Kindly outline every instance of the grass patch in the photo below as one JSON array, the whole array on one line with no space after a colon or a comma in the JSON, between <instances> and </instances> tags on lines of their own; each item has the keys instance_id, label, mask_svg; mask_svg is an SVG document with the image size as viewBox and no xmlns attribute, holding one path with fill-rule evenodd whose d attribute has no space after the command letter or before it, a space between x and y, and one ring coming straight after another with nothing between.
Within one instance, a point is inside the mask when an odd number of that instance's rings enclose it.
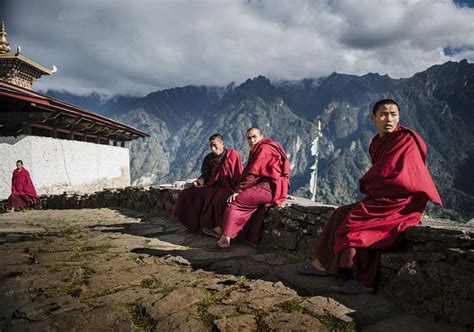
<instances>
[{"instance_id":1,"label":"grass patch","mask_svg":"<svg viewBox=\"0 0 474 332\"><path fill-rule=\"evenodd\" d=\"M144 241L143 246L146 248L150 248L149 242L150 244L151 240L149 239L144 239L143 243Z\"/></svg>"},{"instance_id":2,"label":"grass patch","mask_svg":"<svg viewBox=\"0 0 474 332\"><path fill-rule=\"evenodd\" d=\"M317 316L317 317L320 321L332 331L349 332L356 331L356 326L355 322L347 322L337 317L330 314L324 314L326 315Z\"/></svg>"},{"instance_id":3,"label":"grass patch","mask_svg":"<svg viewBox=\"0 0 474 332\"><path fill-rule=\"evenodd\" d=\"M178 287L174 286L162 286L164 287L157 288L157 292L161 293L162 294L167 295L173 291Z\"/></svg>"},{"instance_id":4,"label":"grass patch","mask_svg":"<svg viewBox=\"0 0 474 332\"><path fill-rule=\"evenodd\" d=\"M153 289L153 294L160 293L166 295L177 289L177 286L165 286L153 278L146 278L142 280L141 280L138 286L142 288Z\"/></svg>"},{"instance_id":5,"label":"grass patch","mask_svg":"<svg viewBox=\"0 0 474 332\"><path fill-rule=\"evenodd\" d=\"M88 285L92 276L96 272L88 266L86 262L80 264L80 268L74 276L72 281L63 286L58 290L73 297L78 297L82 291L82 286Z\"/></svg>"},{"instance_id":6,"label":"grass patch","mask_svg":"<svg viewBox=\"0 0 474 332\"><path fill-rule=\"evenodd\" d=\"M356 331L356 326L355 322L348 322L328 313L324 315L317 315L308 310L303 308L302 313L316 318L324 325L330 329L331 331L348 332Z\"/></svg>"},{"instance_id":7,"label":"grass patch","mask_svg":"<svg viewBox=\"0 0 474 332\"><path fill-rule=\"evenodd\" d=\"M219 318L218 317L218 316L212 314L207 311L210 305L214 303L216 299L215 298L214 296L208 293L209 294L206 294L204 298L195 304L194 305L196 312L197 317L204 322L204 324L211 330L215 329L214 328L214 321Z\"/></svg>"},{"instance_id":8,"label":"grass patch","mask_svg":"<svg viewBox=\"0 0 474 332\"><path fill-rule=\"evenodd\" d=\"M203 278L199 277L201 278L198 278L193 280L189 283L189 287L197 287L203 280Z\"/></svg>"},{"instance_id":9,"label":"grass patch","mask_svg":"<svg viewBox=\"0 0 474 332\"><path fill-rule=\"evenodd\" d=\"M249 279L244 276L238 276L237 278L237 282L242 285L245 285L249 283L250 281Z\"/></svg>"},{"instance_id":10,"label":"grass patch","mask_svg":"<svg viewBox=\"0 0 474 332\"><path fill-rule=\"evenodd\" d=\"M290 313L294 311L301 311L302 309L298 301L294 300L290 300L277 304L277 307L281 308L283 310L288 313Z\"/></svg>"},{"instance_id":11,"label":"grass patch","mask_svg":"<svg viewBox=\"0 0 474 332\"><path fill-rule=\"evenodd\" d=\"M183 266L179 266L177 269L178 272L181 273L185 274L189 272L190 272L191 269L187 267Z\"/></svg>"},{"instance_id":12,"label":"grass patch","mask_svg":"<svg viewBox=\"0 0 474 332\"><path fill-rule=\"evenodd\" d=\"M146 331L152 331L154 326L156 325L156 320L151 317L144 307L136 300L126 303L125 306L131 317L135 329Z\"/></svg>"},{"instance_id":13,"label":"grass patch","mask_svg":"<svg viewBox=\"0 0 474 332\"><path fill-rule=\"evenodd\" d=\"M54 273L59 271L66 267L70 266L69 265L68 263L57 263L48 266L49 271Z\"/></svg>"},{"instance_id":14,"label":"grass patch","mask_svg":"<svg viewBox=\"0 0 474 332\"><path fill-rule=\"evenodd\" d=\"M81 272L79 279L80 283L84 285L88 285L90 281L90 279L95 272L93 269L88 266L86 262L84 262L80 264Z\"/></svg>"},{"instance_id":15,"label":"grass patch","mask_svg":"<svg viewBox=\"0 0 474 332\"><path fill-rule=\"evenodd\" d=\"M265 332L270 331L270 329L264 320L264 317L268 315L269 314L262 309L251 309L250 312L251 315L252 313L255 317L257 326L257 331L261 332Z\"/></svg>"},{"instance_id":16,"label":"grass patch","mask_svg":"<svg viewBox=\"0 0 474 332\"><path fill-rule=\"evenodd\" d=\"M73 297L79 297L79 296L82 291L81 285L74 281L73 281L61 287L60 290L62 292Z\"/></svg>"},{"instance_id":17,"label":"grass patch","mask_svg":"<svg viewBox=\"0 0 474 332\"><path fill-rule=\"evenodd\" d=\"M156 280L152 278L147 278L140 281L140 287L145 288L153 289L158 287Z\"/></svg>"}]
</instances>

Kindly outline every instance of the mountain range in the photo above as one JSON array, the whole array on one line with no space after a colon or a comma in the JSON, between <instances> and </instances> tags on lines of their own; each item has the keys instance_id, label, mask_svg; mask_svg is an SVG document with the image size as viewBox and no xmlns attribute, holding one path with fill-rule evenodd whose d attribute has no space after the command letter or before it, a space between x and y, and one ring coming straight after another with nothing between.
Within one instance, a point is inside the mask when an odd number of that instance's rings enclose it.
<instances>
[{"instance_id":1,"label":"mountain range","mask_svg":"<svg viewBox=\"0 0 474 332\"><path fill-rule=\"evenodd\" d=\"M135 185L157 184L199 176L200 164L207 151L207 138L216 131L224 135L227 145L240 151L245 161L248 151L244 136L246 129L253 126L260 127L264 135L281 143L287 151L292 166L291 193L309 197L310 166L315 162L311 152L311 143L317 136L315 122L322 121L322 136L319 142L318 186L317 199L324 203L339 205L349 203L361 198L358 188L358 180L370 166L368 147L376 132L370 117L373 103L380 98L394 98L401 106L401 124L417 131L428 144L428 165L444 203L444 208L429 204L427 211L429 215L464 221L474 218L474 65L464 60L433 66L408 78L396 79L374 73L359 76L336 73L321 78L273 82L261 75L239 85L232 83L225 87L193 86L178 87L150 93L143 97L116 96L105 99L95 93L81 97L64 91L47 91L49 96L66 101L133 126L150 134L150 138L133 142L130 146L132 179Z\"/></svg>"}]
</instances>

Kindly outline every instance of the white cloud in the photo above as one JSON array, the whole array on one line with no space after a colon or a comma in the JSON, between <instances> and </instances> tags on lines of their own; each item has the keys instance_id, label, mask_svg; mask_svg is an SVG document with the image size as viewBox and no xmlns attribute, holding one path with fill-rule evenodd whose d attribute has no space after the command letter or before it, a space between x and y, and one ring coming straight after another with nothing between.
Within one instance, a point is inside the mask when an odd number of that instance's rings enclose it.
<instances>
[{"instance_id":1,"label":"white cloud","mask_svg":"<svg viewBox=\"0 0 474 332\"><path fill-rule=\"evenodd\" d=\"M407 77L432 65L465 57L474 62L474 9L457 6L449 1L373 0L304 1L264 0L259 1L209 0L172 1L130 0L98 1L94 0L70 1L65 0L49 1L7 0L6 20L9 40L13 47L21 43L24 54L47 66L55 65L60 69L54 76L42 79L35 86L40 89L54 88L83 93L94 91L110 94L118 93L143 94L160 89L189 84L224 85L232 81L241 81L262 74L274 79L297 79L327 75L334 71L351 74L362 74L376 72L394 77ZM461 48L455 55L446 55L442 50L446 47Z\"/></svg>"}]
</instances>

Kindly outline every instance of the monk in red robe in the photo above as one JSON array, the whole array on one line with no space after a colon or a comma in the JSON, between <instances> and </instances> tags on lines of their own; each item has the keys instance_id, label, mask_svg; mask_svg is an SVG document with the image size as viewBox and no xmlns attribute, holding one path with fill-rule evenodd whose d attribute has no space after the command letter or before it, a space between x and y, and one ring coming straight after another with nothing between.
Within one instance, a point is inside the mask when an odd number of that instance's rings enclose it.
<instances>
[{"instance_id":1,"label":"monk in red robe","mask_svg":"<svg viewBox=\"0 0 474 332\"><path fill-rule=\"evenodd\" d=\"M35 204L38 199L38 197L34 186L29 173L23 166L23 161L19 159L16 163L16 169L13 171L12 180L11 194L8 199L8 203L11 208L10 212L12 212L16 209L22 209L27 208Z\"/></svg>"},{"instance_id":2,"label":"monk in red robe","mask_svg":"<svg viewBox=\"0 0 474 332\"><path fill-rule=\"evenodd\" d=\"M372 119L379 132L372 140L369 150L372 166L360 180L360 190L366 197L355 204L343 206L335 210L327 225L315 240L315 260L299 269L301 273L322 276L350 271L351 278L338 289L342 292L349 294L373 293L380 264L382 250L394 248L402 238L404 230L411 226L419 225L427 202L432 201L441 205L441 200L426 165L427 148L421 137L414 131L399 125L400 108L394 100L384 99L374 104Z\"/></svg>"},{"instance_id":3,"label":"monk in red robe","mask_svg":"<svg viewBox=\"0 0 474 332\"><path fill-rule=\"evenodd\" d=\"M201 171L201 175L185 189L180 193L173 209L173 215L185 226L192 232L198 233L202 231L206 234L217 237L213 232L213 228L218 226L226 206L226 200L232 193L235 188L242 173L243 167L240 154L236 150L225 148L222 135L218 134L214 134L209 139L209 145L211 152L206 155L202 163Z\"/></svg>"},{"instance_id":4,"label":"monk in red robe","mask_svg":"<svg viewBox=\"0 0 474 332\"><path fill-rule=\"evenodd\" d=\"M289 186L290 167L287 156L283 148L276 142L268 138L264 138L259 128L251 128L247 130L247 140L250 147L249 157L241 179L235 191L227 200L228 204L224 214L222 227L215 229L215 232L221 236L215 247L208 249L216 251L225 251L230 249L230 239L235 238L244 227L254 213L261 207L268 207L272 204L280 204L286 199ZM259 237L262 230L264 214L260 213L258 220L253 220L255 228L248 231L250 237L255 239Z\"/></svg>"}]
</instances>

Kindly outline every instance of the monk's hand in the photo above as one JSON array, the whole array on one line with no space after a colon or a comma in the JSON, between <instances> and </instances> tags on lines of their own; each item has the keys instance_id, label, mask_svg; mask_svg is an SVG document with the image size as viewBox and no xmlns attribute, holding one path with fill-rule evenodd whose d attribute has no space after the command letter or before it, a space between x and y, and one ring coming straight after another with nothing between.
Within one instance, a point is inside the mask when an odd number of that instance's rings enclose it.
<instances>
[{"instance_id":1,"label":"monk's hand","mask_svg":"<svg viewBox=\"0 0 474 332\"><path fill-rule=\"evenodd\" d=\"M234 193L227 199L227 203L229 204L235 201L235 200L238 195L238 193Z\"/></svg>"}]
</instances>

